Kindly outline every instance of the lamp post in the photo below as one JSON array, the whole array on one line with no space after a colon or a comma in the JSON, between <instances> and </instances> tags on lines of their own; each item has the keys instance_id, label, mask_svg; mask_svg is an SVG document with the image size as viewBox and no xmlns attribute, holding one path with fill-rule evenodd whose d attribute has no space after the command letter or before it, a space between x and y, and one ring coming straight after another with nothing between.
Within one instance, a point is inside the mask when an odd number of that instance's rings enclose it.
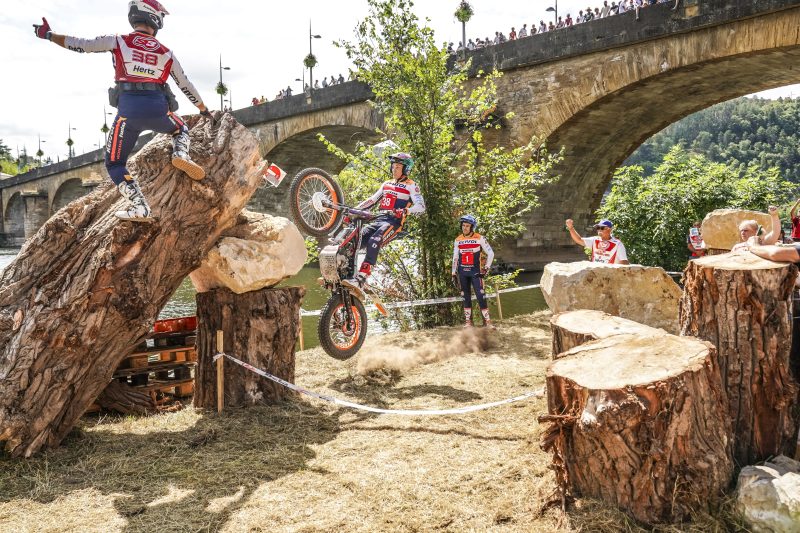
<instances>
[{"instance_id":1,"label":"lamp post","mask_svg":"<svg viewBox=\"0 0 800 533\"><path fill-rule=\"evenodd\" d=\"M312 46L312 39L320 39L322 35L313 35L311 27L311 21L309 21L309 56L313 57ZM310 74L309 79L309 85L313 90L313 65L309 69Z\"/></svg>"},{"instance_id":2,"label":"lamp post","mask_svg":"<svg viewBox=\"0 0 800 533\"><path fill-rule=\"evenodd\" d=\"M547 8L545 12L554 12L554 25L557 24L558 20L558 4L557 0L554 0L555 4L554 8L553 6Z\"/></svg>"},{"instance_id":3,"label":"lamp post","mask_svg":"<svg viewBox=\"0 0 800 533\"><path fill-rule=\"evenodd\" d=\"M230 67L223 67L221 59L221 55L220 53L219 62L219 82L218 91L220 95L220 110L223 111L223 98L224 94L221 90L223 86L222 71L225 70L230 70Z\"/></svg>"},{"instance_id":4,"label":"lamp post","mask_svg":"<svg viewBox=\"0 0 800 533\"><path fill-rule=\"evenodd\" d=\"M40 133L38 136L37 134L38 140L38 149L36 154L39 159L39 165L41 166L42 161L42 157L44 154L43 150L42 152L41 144L44 142L46 143L46 141L47 140L43 141L41 139Z\"/></svg>"},{"instance_id":5,"label":"lamp post","mask_svg":"<svg viewBox=\"0 0 800 533\"><path fill-rule=\"evenodd\" d=\"M71 123L72 122L68 123L68 138L66 142L66 143L68 147L68 158L72 158L74 153L73 148L74 142L71 138L71 132L77 130L77 128L75 128L71 127Z\"/></svg>"}]
</instances>

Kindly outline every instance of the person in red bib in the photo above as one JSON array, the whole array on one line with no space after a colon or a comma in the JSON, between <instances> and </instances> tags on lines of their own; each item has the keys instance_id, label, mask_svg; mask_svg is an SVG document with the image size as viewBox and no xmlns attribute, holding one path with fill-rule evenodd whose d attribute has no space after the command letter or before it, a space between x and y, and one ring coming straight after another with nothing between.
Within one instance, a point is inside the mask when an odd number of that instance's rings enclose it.
<instances>
[{"instance_id":1,"label":"person in red bib","mask_svg":"<svg viewBox=\"0 0 800 533\"><path fill-rule=\"evenodd\" d=\"M53 33L46 19L42 18L42 25L33 24L35 35L75 52L111 52L115 73L116 87L110 90L110 95L114 95L111 104L118 108L118 113L113 123L106 147L105 164L110 177L123 197L130 202L130 208L114 213L120 219L136 221L149 220L151 210L137 182L126 168L126 164L140 134L146 130L173 135L172 164L195 180L201 180L205 174L204 170L189 158L189 128L182 119L174 113L178 105L165 82L171 76L179 89L207 118L212 118L198 92L186 76L173 52L155 38L158 31L163 28L163 19L169 12L156 0L130 0L128 7L128 20L135 32L125 35L111 35L88 39L79 38Z\"/></svg>"},{"instance_id":2,"label":"person in red bib","mask_svg":"<svg viewBox=\"0 0 800 533\"><path fill-rule=\"evenodd\" d=\"M362 242L366 247L366 255L357 274L353 278L342 281L346 285L356 288L363 288L376 263L380 248L393 239L401 232L408 214L423 214L426 208L424 200L418 185L408 177L414 163L411 154L399 152L389 156L391 179L383 183L374 195L357 205L357 209L369 209L377 205L380 215L362 230Z\"/></svg>"},{"instance_id":3,"label":"person in red bib","mask_svg":"<svg viewBox=\"0 0 800 533\"><path fill-rule=\"evenodd\" d=\"M791 236L793 242L800 242L800 216L798 216L797 210L800 205L800 197L794 204L791 209L790 213L791 225L792 225Z\"/></svg>"},{"instance_id":4,"label":"person in red bib","mask_svg":"<svg viewBox=\"0 0 800 533\"><path fill-rule=\"evenodd\" d=\"M689 231L689 234L687 238L687 247L690 252L690 258L697 258L705 256L707 251L701 232L701 221L695 221Z\"/></svg>"},{"instance_id":5,"label":"person in red bib","mask_svg":"<svg viewBox=\"0 0 800 533\"><path fill-rule=\"evenodd\" d=\"M571 218L566 221L566 227L569 231L572 239L575 243L583 248L589 248L591 251L591 261L600 263L611 264L629 264L625 247L623 243L612 235L613 223L609 220L602 220L594 226L595 230L599 233L594 237L584 238L580 236L574 228L574 223Z\"/></svg>"},{"instance_id":6,"label":"person in red bib","mask_svg":"<svg viewBox=\"0 0 800 533\"><path fill-rule=\"evenodd\" d=\"M489 271L494 257L494 253L491 247L483 236L476 232L477 226L477 219L471 215L465 215L460 218L461 234L456 237L454 244L451 274L453 279L453 284L461 290L464 299L463 304L465 321L464 327L473 327L472 314L471 289L474 289L483 320L484 327L494 328L490 320L488 305L485 298L484 277Z\"/></svg>"}]
</instances>

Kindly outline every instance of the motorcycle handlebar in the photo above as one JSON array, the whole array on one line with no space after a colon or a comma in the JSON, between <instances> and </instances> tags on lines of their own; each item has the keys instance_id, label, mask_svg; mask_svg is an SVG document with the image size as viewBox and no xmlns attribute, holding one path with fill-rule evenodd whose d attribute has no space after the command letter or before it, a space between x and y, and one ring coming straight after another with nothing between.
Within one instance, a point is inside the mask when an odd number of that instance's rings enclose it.
<instances>
[{"instance_id":1,"label":"motorcycle handlebar","mask_svg":"<svg viewBox=\"0 0 800 533\"><path fill-rule=\"evenodd\" d=\"M344 215L354 218L360 218L369 221L378 217L370 211L349 207L345 205L336 203L329 200L324 200L323 203L324 206L344 213Z\"/></svg>"}]
</instances>

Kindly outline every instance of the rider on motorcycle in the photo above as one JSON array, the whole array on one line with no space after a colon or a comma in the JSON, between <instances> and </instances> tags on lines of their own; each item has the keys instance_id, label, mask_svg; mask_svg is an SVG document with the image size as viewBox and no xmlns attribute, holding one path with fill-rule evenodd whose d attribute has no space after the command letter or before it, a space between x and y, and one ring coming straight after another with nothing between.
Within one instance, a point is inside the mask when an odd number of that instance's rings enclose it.
<instances>
[{"instance_id":1,"label":"rider on motorcycle","mask_svg":"<svg viewBox=\"0 0 800 533\"><path fill-rule=\"evenodd\" d=\"M464 313L465 321L464 328L473 326L472 317L471 288L474 288L483 319L484 327L493 327L490 321L488 306L485 295L483 278L490 269L494 256L494 252L484 237L476 232L477 226L477 219L471 215L465 215L460 218L461 234L455 239L451 272L454 286L461 289L464 300ZM481 262L482 250L485 255L485 262Z\"/></svg>"},{"instance_id":2,"label":"rider on motorcycle","mask_svg":"<svg viewBox=\"0 0 800 533\"><path fill-rule=\"evenodd\" d=\"M84 39L53 33L45 17L42 25L34 25L35 35L77 52L111 52L115 71L116 88L108 91L118 96L118 102L111 103L120 110L113 123L106 147L105 164L110 177L123 197L131 203L130 208L114 213L119 219L136 221L149 220L150 208L138 184L126 167L127 160L141 132L145 130L173 134L172 164L196 180L203 179L205 171L190 159L188 127L180 117L172 112L178 107L166 83L170 74L181 92L207 117L211 117L199 93L186 76L175 55L155 38L157 31L163 28L163 19L169 12L156 0L130 0L128 10L128 20L135 32L125 35L113 35Z\"/></svg>"},{"instance_id":3,"label":"rider on motorcycle","mask_svg":"<svg viewBox=\"0 0 800 533\"><path fill-rule=\"evenodd\" d=\"M354 278L342 281L346 285L356 288L362 288L376 263L381 246L395 237L402 230L407 214L420 214L425 212L425 203L418 185L408 177L414 163L412 156L406 153L399 152L389 156L391 179L383 183L376 193L356 206L359 209L369 209L377 204L381 215L362 230L362 241L366 246L366 256Z\"/></svg>"}]
</instances>

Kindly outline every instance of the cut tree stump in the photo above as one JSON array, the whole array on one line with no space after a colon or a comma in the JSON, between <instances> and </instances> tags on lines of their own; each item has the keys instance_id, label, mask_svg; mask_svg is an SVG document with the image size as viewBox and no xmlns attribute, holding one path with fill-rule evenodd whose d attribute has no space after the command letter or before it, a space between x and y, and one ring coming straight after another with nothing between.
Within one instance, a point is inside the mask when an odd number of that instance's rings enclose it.
<instances>
[{"instance_id":1,"label":"cut tree stump","mask_svg":"<svg viewBox=\"0 0 800 533\"><path fill-rule=\"evenodd\" d=\"M663 330L652 327L596 310L578 310L557 314L551 317L550 323L552 334L552 358L556 359L572 348L594 340L604 339L615 335L626 334L651 335L668 334Z\"/></svg>"},{"instance_id":2,"label":"cut tree stump","mask_svg":"<svg viewBox=\"0 0 800 533\"><path fill-rule=\"evenodd\" d=\"M206 170L206 177L198 183L171 165L171 137L160 134L133 157L128 166L139 181L157 219L149 224L118 220L112 213L122 208L124 201L110 181L85 197L77 199L55 214L25 245L0 278L0 441L12 456L30 456L45 447L57 446L94 399L105 389L119 363L146 337L158 314L185 277L198 266L224 230L235 223L237 216L262 181L260 170L261 162L257 138L227 113L216 124L194 117L191 132L191 157Z\"/></svg>"},{"instance_id":3,"label":"cut tree stump","mask_svg":"<svg viewBox=\"0 0 800 533\"><path fill-rule=\"evenodd\" d=\"M698 340L666 334L651 336L624 334L582 344L550 364L547 374L548 415L539 417L539 422L550 422L542 437L542 448L553 453L553 465L559 485L566 492L601 499L629 511L636 519L649 523L678 520L714 501L729 484L732 474L730 423L724 415L727 409L712 344Z\"/></svg>"},{"instance_id":4,"label":"cut tree stump","mask_svg":"<svg viewBox=\"0 0 800 533\"><path fill-rule=\"evenodd\" d=\"M224 351L231 356L289 382L294 382L295 362L295 348L300 326L300 307L306 290L301 287L270 288L238 294L223 288L197 294L197 343L198 363L196 368L194 407L215 409L217 404L217 374L213 358L216 353L216 330L224 332ZM224 399L226 407L240 407L283 400L293 394L290 390L258 375L226 359L224 374Z\"/></svg>"},{"instance_id":5,"label":"cut tree stump","mask_svg":"<svg viewBox=\"0 0 800 533\"><path fill-rule=\"evenodd\" d=\"M724 389L728 395L734 440L734 458L740 467L781 454L793 455L798 427L796 413L798 385L790 370L792 293L798 270L794 265L763 260L747 251L706 257L690 261L684 273L685 287L680 309L682 333L709 341L716 346Z\"/></svg>"}]
</instances>

